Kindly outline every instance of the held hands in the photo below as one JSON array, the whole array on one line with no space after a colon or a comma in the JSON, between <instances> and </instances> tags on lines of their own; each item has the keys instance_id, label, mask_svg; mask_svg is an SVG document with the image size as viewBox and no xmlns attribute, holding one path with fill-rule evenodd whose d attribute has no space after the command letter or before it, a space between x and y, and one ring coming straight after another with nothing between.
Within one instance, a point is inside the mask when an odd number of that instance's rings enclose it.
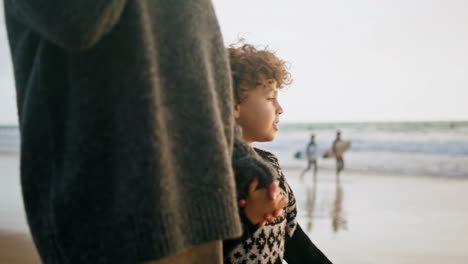
<instances>
[{"instance_id":1,"label":"held hands","mask_svg":"<svg viewBox=\"0 0 468 264\"><path fill-rule=\"evenodd\" d=\"M257 178L253 179L249 186L247 198L246 200L239 200L239 206L243 208L246 216L252 224L257 224L261 227L263 226L268 222L272 222L276 218L282 215L282 210L288 203L287 197L281 194L278 182L274 182L265 188L257 189L259 182Z\"/></svg>"}]
</instances>

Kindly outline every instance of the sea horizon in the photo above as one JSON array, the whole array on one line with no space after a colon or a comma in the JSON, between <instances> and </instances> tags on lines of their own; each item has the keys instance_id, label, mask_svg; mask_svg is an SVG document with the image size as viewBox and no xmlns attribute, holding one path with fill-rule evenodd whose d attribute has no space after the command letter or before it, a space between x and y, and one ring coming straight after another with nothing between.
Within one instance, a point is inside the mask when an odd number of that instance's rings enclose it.
<instances>
[{"instance_id":1,"label":"sea horizon","mask_svg":"<svg viewBox=\"0 0 468 264\"><path fill-rule=\"evenodd\" d=\"M453 177L468 177L468 121L424 121L337 122L280 122L279 131L274 141L263 143L256 143L255 146L268 150L277 155L283 167L299 169L305 166L306 160L293 158L295 153L304 151L311 134L315 134L318 147L319 169L333 170L335 165L334 160L320 157L329 148L334 139L336 131L341 131L343 139L351 141L351 149L345 154L346 170L357 172L367 172L386 173L406 175L419 175ZM0 153L19 153L20 142L18 125L0 125Z\"/></svg>"}]
</instances>

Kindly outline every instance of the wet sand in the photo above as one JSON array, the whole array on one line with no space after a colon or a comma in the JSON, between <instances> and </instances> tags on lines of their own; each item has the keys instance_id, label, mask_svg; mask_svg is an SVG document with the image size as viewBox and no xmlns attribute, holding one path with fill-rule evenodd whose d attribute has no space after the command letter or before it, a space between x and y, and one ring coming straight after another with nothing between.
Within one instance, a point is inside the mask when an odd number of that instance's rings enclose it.
<instances>
[{"instance_id":1,"label":"wet sand","mask_svg":"<svg viewBox=\"0 0 468 264\"><path fill-rule=\"evenodd\" d=\"M1 170L0 181L1 181L0 188L0 264L36 264L40 263L35 247L30 236L23 208L19 180L19 164L17 154L12 154L0 153L0 166Z\"/></svg>"},{"instance_id":2,"label":"wet sand","mask_svg":"<svg viewBox=\"0 0 468 264\"><path fill-rule=\"evenodd\" d=\"M30 237L28 234L20 233L13 233L5 231L0 230L0 264L39 264L40 261L34 246Z\"/></svg>"},{"instance_id":3,"label":"wet sand","mask_svg":"<svg viewBox=\"0 0 468 264\"><path fill-rule=\"evenodd\" d=\"M421 264L434 264L439 263L468 264L468 179L432 178L434 177L363 174L344 172L337 184L335 176L332 172L319 172L315 186L311 174L302 182L298 179L299 170L286 170L285 173L290 182L298 200L299 214L299 222L313 240L334 263L363 264Z\"/></svg>"},{"instance_id":4,"label":"wet sand","mask_svg":"<svg viewBox=\"0 0 468 264\"><path fill-rule=\"evenodd\" d=\"M302 183L299 179L299 169L284 169L285 174L294 190L298 204L300 224L309 234L314 243L335 263L358 264L437 264L441 263L460 264L468 264L468 179L435 178L431 177L366 174L358 174L345 171L338 185L331 171L319 171L315 186L311 175L307 175ZM0 187L0 264L33 264L40 263L29 235L22 204L19 183L17 155L0 153L1 182Z\"/></svg>"}]
</instances>

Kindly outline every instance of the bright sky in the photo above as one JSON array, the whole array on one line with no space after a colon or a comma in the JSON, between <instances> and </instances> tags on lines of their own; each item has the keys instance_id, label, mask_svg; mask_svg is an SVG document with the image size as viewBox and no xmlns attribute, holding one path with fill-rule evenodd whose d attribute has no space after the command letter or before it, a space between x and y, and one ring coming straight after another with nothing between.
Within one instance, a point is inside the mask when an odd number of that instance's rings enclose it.
<instances>
[{"instance_id":1,"label":"bright sky","mask_svg":"<svg viewBox=\"0 0 468 264\"><path fill-rule=\"evenodd\" d=\"M17 124L16 98L14 86L13 75L9 50L4 23L3 4L3 0L0 0L0 125L5 124Z\"/></svg>"},{"instance_id":2,"label":"bright sky","mask_svg":"<svg viewBox=\"0 0 468 264\"><path fill-rule=\"evenodd\" d=\"M290 64L294 83L290 88L281 93L280 100L285 111L282 117L282 121L387 121L410 120L468 120L468 39L468 2L463 0L354 0L290 1L268 0L235 0L213 0L226 42L231 42L242 36L255 45L267 45ZM0 26L0 123L16 123L15 97L4 27Z\"/></svg>"}]
</instances>

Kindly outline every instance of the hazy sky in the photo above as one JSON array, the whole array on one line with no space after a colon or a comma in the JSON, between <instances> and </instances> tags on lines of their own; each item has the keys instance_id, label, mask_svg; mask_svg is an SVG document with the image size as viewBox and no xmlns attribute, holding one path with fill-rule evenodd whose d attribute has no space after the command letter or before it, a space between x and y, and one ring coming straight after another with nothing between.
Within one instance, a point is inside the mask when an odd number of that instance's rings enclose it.
<instances>
[{"instance_id":1,"label":"hazy sky","mask_svg":"<svg viewBox=\"0 0 468 264\"><path fill-rule=\"evenodd\" d=\"M0 0L0 124L17 124L17 120L16 101L12 70L11 61L4 23L3 4L3 0Z\"/></svg>"},{"instance_id":2,"label":"hazy sky","mask_svg":"<svg viewBox=\"0 0 468 264\"><path fill-rule=\"evenodd\" d=\"M377 121L400 120L468 120L468 2L451 0L370 0L366 1L346 0L301 1L257 0L214 0L215 6L225 40L229 43L242 36L255 45L267 45L290 64L294 84L279 95L284 109L282 121ZM16 123L16 113L13 84L4 26L0 26L0 123Z\"/></svg>"}]
</instances>

